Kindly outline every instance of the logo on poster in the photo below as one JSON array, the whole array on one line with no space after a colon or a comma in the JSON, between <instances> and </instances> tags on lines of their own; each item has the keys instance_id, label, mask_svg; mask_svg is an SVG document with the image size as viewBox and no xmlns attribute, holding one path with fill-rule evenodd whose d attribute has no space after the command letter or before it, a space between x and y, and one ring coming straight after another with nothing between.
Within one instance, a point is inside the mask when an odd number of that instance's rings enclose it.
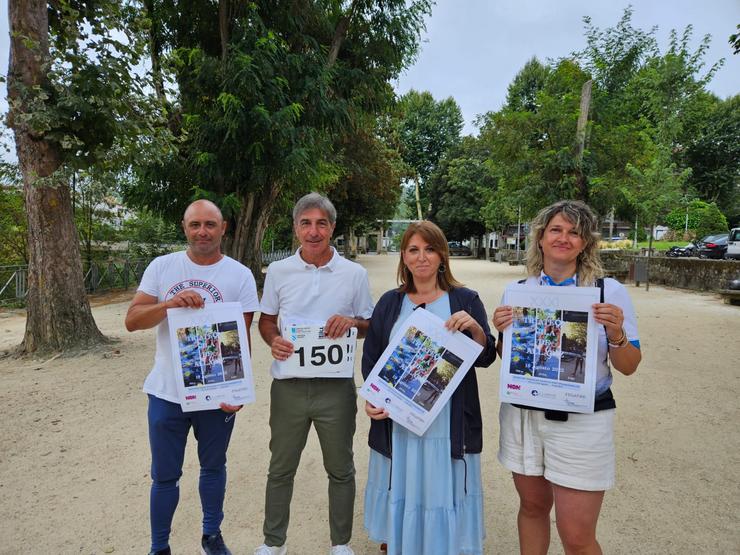
<instances>
[{"instance_id":1,"label":"logo on poster","mask_svg":"<svg viewBox=\"0 0 740 555\"><path fill-rule=\"evenodd\" d=\"M521 386L517 384L507 384L507 389L518 390L522 389L521 388Z\"/></svg>"},{"instance_id":2,"label":"logo on poster","mask_svg":"<svg viewBox=\"0 0 740 555\"><path fill-rule=\"evenodd\" d=\"M544 295L542 296L535 295L531 298L533 305L547 309L559 309L561 301L558 297Z\"/></svg>"},{"instance_id":3,"label":"logo on poster","mask_svg":"<svg viewBox=\"0 0 740 555\"><path fill-rule=\"evenodd\" d=\"M195 395L186 395L185 399L188 400L194 400L198 397Z\"/></svg>"},{"instance_id":4,"label":"logo on poster","mask_svg":"<svg viewBox=\"0 0 740 555\"><path fill-rule=\"evenodd\" d=\"M536 397L536 396L540 395L539 394L538 390L532 390L531 393L531 395Z\"/></svg>"}]
</instances>

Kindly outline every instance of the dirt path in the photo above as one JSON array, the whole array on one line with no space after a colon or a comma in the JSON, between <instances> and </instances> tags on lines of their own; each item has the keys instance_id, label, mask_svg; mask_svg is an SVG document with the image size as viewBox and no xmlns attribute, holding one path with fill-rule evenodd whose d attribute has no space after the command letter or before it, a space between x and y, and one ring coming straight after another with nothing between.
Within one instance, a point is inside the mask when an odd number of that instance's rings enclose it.
<instances>
[{"instance_id":1,"label":"dirt path","mask_svg":"<svg viewBox=\"0 0 740 555\"><path fill-rule=\"evenodd\" d=\"M606 495L598 534L606 553L711 554L740 552L740 488L736 470L740 465L740 367L740 308L726 305L713 296L656 287L650 289L628 287L637 308L644 361L633 378L616 377L615 389L618 403L617 438L617 487ZM148 548L149 457L146 424L146 398L140 389L153 359L154 331L127 334L122 326L127 301L93 308L99 327L118 342L96 353L77 358L40 361L0 359L0 409L5 426L0 441L0 554L145 554ZM267 421L269 351L258 339L253 360L258 401L240 412L229 452L229 477L224 534L235 554L248 554L260 542L269 436ZM516 554L516 498L510 478L495 459L498 437L498 360L489 370L479 370L485 427L483 462L486 491L486 554ZM297 476L288 544L292 555L327 553L326 483L317 440L312 432ZM171 540L174 554L197 554L200 534L196 455L189 448ZM524 275L521 268L457 258L452 265L457 277L480 293L490 314L507 283ZM366 418L360 412L355 444L358 485L353 546L358 555L380 553L367 539L362 524L362 503L368 454ZM394 285L396 256L364 256L361 261L369 270L374 299ZM0 353L22 339L24 318L17 313L0 313ZM556 538L550 553L563 553Z\"/></svg>"}]
</instances>

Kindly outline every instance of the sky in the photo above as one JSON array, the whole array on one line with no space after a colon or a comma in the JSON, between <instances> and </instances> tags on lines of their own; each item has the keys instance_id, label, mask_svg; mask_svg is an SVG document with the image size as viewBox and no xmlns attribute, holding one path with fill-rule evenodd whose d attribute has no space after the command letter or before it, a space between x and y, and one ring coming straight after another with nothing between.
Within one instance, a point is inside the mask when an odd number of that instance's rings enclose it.
<instances>
[{"instance_id":1,"label":"sky","mask_svg":"<svg viewBox=\"0 0 740 555\"><path fill-rule=\"evenodd\" d=\"M402 94L412 89L431 92L437 100L452 96L461 107L465 121L464 134L475 134L474 122L477 115L500 109L505 99L508 85L528 60L534 56L542 61L564 57L585 47L583 16L590 16L594 25L602 29L615 26L630 3L611 0L438 0L426 25L421 51L415 64L406 71L394 85L397 92ZM696 48L705 34L713 36L711 46L704 59L708 66L725 57L725 63L707 87L722 99L740 93L740 55L733 55L728 39L740 22L740 0L632 0L633 13L632 26L646 31L658 25L657 38L662 53L666 50L671 29L677 29L680 35L688 24L694 27L692 46Z\"/></svg>"},{"instance_id":2,"label":"sky","mask_svg":"<svg viewBox=\"0 0 740 555\"><path fill-rule=\"evenodd\" d=\"M403 73L394 86L400 95L411 89L430 91L437 100L453 96L461 107L465 121L464 134L475 134L474 122L477 115L500 108L504 101L508 85L530 57L537 56L541 61L563 57L585 46L582 17L588 14L594 25L602 29L616 25L628 3L615 0L438 0L426 24L421 51L415 64ZM676 29L681 33L688 24L694 25L693 46L697 47L705 33L712 35L712 44L705 58L708 66L725 57L725 65L717 73L707 88L722 98L740 93L740 55L733 55L728 39L740 22L740 0L631 0L634 11L632 25L643 30L658 26L657 35L661 51L666 50L670 29ZM7 0L0 0L0 73L7 74L9 41L7 11ZM7 110L5 86L0 83L0 114Z\"/></svg>"}]
</instances>

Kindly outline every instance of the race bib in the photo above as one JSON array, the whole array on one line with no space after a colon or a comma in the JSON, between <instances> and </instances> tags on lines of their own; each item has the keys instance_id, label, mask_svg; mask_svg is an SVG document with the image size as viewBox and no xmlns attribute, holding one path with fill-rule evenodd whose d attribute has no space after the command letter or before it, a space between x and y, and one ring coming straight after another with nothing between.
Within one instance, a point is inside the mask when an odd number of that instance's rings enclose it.
<instances>
[{"instance_id":1,"label":"race bib","mask_svg":"<svg viewBox=\"0 0 740 555\"><path fill-rule=\"evenodd\" d=\"M294 354L286 360L279 362L281 375L295 377L324 377L347 378L353 377L357 337L357 328L351 327L341 338L331 339L324 336L324 324L299 324L291 322L282 324L282 337L294 344Z\"/></svg>"}]
</instances>

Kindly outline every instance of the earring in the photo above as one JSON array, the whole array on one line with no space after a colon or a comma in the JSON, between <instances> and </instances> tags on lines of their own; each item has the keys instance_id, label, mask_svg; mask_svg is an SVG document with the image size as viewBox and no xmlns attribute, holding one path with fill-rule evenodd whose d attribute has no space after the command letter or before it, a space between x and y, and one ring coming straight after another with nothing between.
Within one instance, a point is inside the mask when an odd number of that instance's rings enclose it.
<instances>
[{"instance_id":1,"label":"earring","mask_svg":"<svg viewBox=\"0 0 740 555\"><path fill-rule=\"evenodd\" d=\"M446 270L446 268L444 264L440 264L440 265L438 268L438 273L443 274Z\"/></svg>"}]
</instances>

